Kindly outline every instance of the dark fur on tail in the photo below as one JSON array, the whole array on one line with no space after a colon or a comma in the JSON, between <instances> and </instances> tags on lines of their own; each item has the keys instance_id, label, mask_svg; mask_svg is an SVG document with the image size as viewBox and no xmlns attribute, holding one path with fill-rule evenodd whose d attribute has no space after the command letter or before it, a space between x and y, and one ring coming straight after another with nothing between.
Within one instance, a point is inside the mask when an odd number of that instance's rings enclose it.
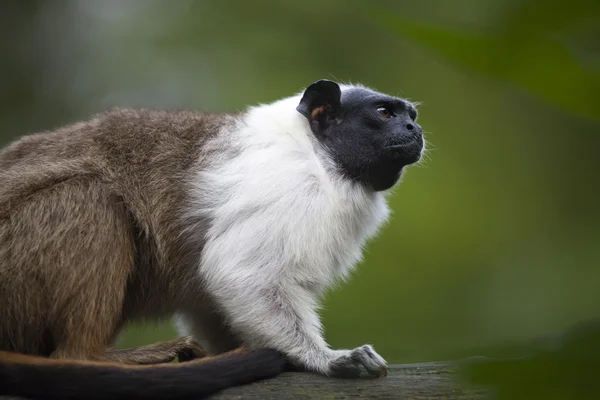
<instances>
[{"instance_id":1,"label":"dark fur on tail","mask_svg":"<svg viewBox=\"0 0 600 400\"><path fill-rule=\"evenodd\" d=\"M197 399L206 397L224 388L251 383L255 381L274 377L282 373L286 365L285 358L281 353L271 350L258 350L249 352L229 354L212 359L191 361L183 363L148 366L128 366L112 363L64 361L46 359L0 352L0 395L16 396L34 399L54 399L58 400L83 399L97 400L106 399Z\"/></svg>"}]
</instances>

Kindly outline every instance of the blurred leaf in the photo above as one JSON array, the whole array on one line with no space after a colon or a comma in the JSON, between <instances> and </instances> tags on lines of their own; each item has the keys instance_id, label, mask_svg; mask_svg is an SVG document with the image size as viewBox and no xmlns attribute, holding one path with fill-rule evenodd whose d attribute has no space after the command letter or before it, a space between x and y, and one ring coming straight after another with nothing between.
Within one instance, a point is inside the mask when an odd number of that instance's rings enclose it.
<instances>
[{"instance_id":1,"label":"blurred leaf","mask_svg":"<svg viewBox=\"0 0 600 400\"><path fill-rule=\"evenodd\" d=\"M490 387L495 391L495 398L500 400L537 399L575 400L582 399L596 399L600 394L600 389L597 385L598 369L600 362L600 323L596 321L578 325L561 336L541 345L530 345L530 356L513 359L492 359L480 358L467 361L462 372L470 383Z\"/></svg>"},{"instance_id":2,"label":"blurred leaf","mask_svg":"<svg viewBox=\"0 0 600 400\"><path fill-rule=\"evenodd\" d=\"M556 2L549 6L548 0L518 1L502 23L503 28L507 33L514 32L518 33L527 32L533 32L547 30L555 31L560 30L568 30L576 28L587 21L598 19L600 11L600 3L595 0L573 0L566 2Z\"/></svg>"},{"instance_id":3,"label":"blurred leaf","mask_svg":"<svg viewBox=\"0 0 600 400\"><path fill-rule=\"evenodd\" d=\"M461 32L442 27L416 23L410 19L373 7L365 8L365 14L372 18L382 26L429 49L461 66L491 77L503 79L519 86L569 112L600 123L600 71L592 66L586 68L581 60L576 59L574 53L568 46L552 36L539 30L534 30L525 22L531 14L548 8L546 2L529 3L513 16L513 20L507 22L508 29L503 29L503 33L477 33ZM543 27L554 24L548 22L558 19L563 23L559 26L571 26L597 9L596 5L582 1L576 1L581 6L574 8L574 13L560 13L555 10L550 14L552 18L533 25Z\"/></svg>"}]
</instances>

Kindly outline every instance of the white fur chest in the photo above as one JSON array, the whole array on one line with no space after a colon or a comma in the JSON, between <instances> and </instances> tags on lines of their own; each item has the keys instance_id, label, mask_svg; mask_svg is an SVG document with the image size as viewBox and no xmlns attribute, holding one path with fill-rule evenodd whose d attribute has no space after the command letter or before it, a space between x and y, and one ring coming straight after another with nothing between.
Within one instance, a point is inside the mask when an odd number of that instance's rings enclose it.
<instances>
[{"instance_id":1,"label":"white fur chest","mask_svg":"<svg viewBox=\"0 0 600 400\"><path fill-rule=\"evenodd\" d=\"M341 178L335 172L326 155L311 138L308 126L294 108L297 98L289 98L273 104L252 109L238 125L235 131L223 135L212 144L231 152L198 174L194 196L196 200L192 213L209 220L211 224L202 254L200 274L212 274L213 280L223 274L236 274L238 279L261 279L290 280L318 291L345 277L351 269L361 258L364 244L388 218L389 211L383 194L365 190L362 186Z\"/></svg>"}]
</instances>

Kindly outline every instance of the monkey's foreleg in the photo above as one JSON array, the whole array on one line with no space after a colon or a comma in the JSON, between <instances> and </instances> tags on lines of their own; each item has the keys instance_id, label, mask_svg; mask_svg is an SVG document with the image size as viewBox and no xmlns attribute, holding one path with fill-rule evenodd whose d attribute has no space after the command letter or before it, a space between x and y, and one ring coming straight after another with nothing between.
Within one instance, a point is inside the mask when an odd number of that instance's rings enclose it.
<instances>
[{"instance_id":1,"label":"monkey's foreleg","mask_svg":"<svg viewBox=\"0 0 600 400\"><path fill-rule=\"evenodd\" d=\"M330 376L356 377L364 369L372 376L387 375L386 361L376 353L370 345L365 345L352 350L331 350L321 334L322 328L317 312L316 295L292 279L285 281L281 278L260 276L262 271L249 271L247 265L244 272L211 275L207 273L208 289L217 300L231 328L242 341L244 346L251 348L270 348L283 352L296 367Z\"/></svg>"},{"instance_id":2,"label":"monkey's foreleg","mask_svg":"<svg viewBox=\"0 0 600 400\"><path fill-rule=\"evenodd\" d=\"M146 365L151 364L169 363L177 358L181 362L199 358L204 358L207 354L203 348L195 339L190 336L186 336L172 340L163 342L159 342L144 346L134 348L122 349L108 349L103 353L93 358L98 361L110 361L128 364Z\"/></svg>"}]
</instances>

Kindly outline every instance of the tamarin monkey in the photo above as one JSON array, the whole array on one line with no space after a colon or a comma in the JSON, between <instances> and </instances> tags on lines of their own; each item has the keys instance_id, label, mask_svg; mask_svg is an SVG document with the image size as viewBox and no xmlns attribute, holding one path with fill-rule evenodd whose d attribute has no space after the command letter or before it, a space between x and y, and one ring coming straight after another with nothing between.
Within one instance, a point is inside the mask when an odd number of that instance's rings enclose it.
<instances>
[{"instance_id":1,"label":"tamarin monkey","mask_svg":"<svg viewBox=\"0 0 600 400\"><path fill-rule=\"evenodd\" d=\"M143 109L116 109L56 130L23 137L0 151L0 349L10 352L0 354L0 394L65 399L76 393L92 399L123 395L148 398L174 390L171 396L196 396L216 388L274 376L284 368L284 359L299 369L329 376L357 377L363 370L375 377L387 374L386 362L369 344L352 349L331 349L325 341L317 311L322 293L336 282L345 278L362 256L362 247L389 217L386 195L398 182L405 167L420 160L425 144L414 103L361 86L319 80L295 96L230 114L207 114L191 111L162 111ZM128 321L174 316L182 335L192 336L212 356L243 346L248 352L175 364L139 366L105 362L116 359L105 350Z\"/></svg>"}]
</instances>

